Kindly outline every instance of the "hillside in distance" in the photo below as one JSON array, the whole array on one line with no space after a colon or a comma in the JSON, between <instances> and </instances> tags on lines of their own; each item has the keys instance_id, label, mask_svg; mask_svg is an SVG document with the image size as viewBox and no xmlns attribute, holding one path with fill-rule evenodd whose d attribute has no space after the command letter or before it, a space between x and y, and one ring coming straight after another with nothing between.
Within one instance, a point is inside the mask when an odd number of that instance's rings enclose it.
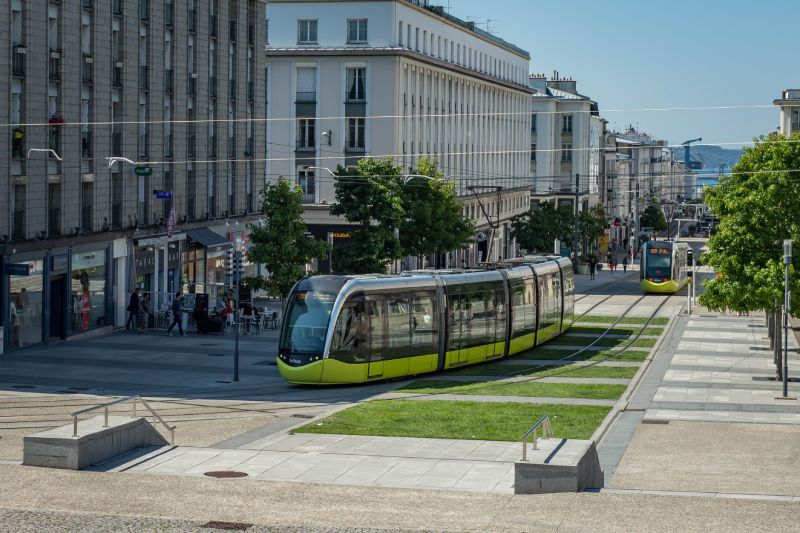
<instances>
[{"instance_id":1,"label":"hillside in distance","mask_svg":"<svg viewBox=\"0 0 800 533\"><path fill-rule=\"evenodd\" d=\"M718 169L720 164L724 163L728 171L736 164L744 152L740 149L728 149L717 146L693 146L691 149L691 156L693 160L698 160L703 162L704 170ZM682 148L673 148L677 160L684 160L684 149Z\"/></svg>"}]
</instances>

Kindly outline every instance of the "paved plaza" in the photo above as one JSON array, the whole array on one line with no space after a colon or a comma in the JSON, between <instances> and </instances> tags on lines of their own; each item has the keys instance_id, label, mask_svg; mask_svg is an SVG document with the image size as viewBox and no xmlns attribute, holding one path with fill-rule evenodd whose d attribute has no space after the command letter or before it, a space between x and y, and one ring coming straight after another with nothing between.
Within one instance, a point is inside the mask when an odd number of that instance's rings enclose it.
<instances>
[{"instance_id":1,"label":"paved plaza","mask_svg":"<svg viewBox=\"0 0 800 533\"><path fill-rule=\"evenodd\" d=\"M722 316L698 308L693 316L680 315L686 296L642 296L638 288L638 272L600 272L595 281L579 275L576 313L594 315L662 316L672 318L666 332L644 362L536 360L539 365L642 367L633 379L545 377L541 383L631 385L621 400L502 396L504 402L605 405L613 411L595 435L608 484L598 493L522 496L513 494L514 464L521 456L520 442L504 442L292 433L292 429L364 400L388 399L497 401L498 397L463 394L420 395L396 390L410 380L351 387L309 388L285 384L274 365L277 332L241 337L240 381L234 383L231 336L166 337L159 331L144 335L122 333L7 354L0 359L0 476L6 489L0 497L0 531L74 530L77 523L86 531L129 530L209 531L203 526L211 519L256 525L248 531L514 531L598 530L715 531L769 527L791 529L800 495L800 471L796 443L800 433L800 406L775 398L781 386L768 378L775 373L761 317ZM143 394L177 429L177 447L142 449L82 472L68 472L20 466L23 435L68 423L70 412L127 394ZM203 474L221 469L248 473L245 479L217 480ZM542 440L540 453L558 456L554 441ZM469 376L449 376L455 382L475 379ZM797 358L797 343L792 339L792 356ZM712 515L714 523L700 521Z\"/></svg>"}]
</instances>

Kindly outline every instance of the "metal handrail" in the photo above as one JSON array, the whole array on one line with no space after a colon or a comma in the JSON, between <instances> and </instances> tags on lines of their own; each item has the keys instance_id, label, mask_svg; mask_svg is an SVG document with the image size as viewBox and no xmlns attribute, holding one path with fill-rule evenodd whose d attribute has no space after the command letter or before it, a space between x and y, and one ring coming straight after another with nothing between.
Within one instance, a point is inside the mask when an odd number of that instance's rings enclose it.
<instances>
[{"instance_id":1,"label":"metal handrail","mask_svg":"<svg viewBox=\"0 0 800 533\"><path fill-rule=\"evenodd\" d=\"M78 416L84 414L102 409L104 410L104 428L109 428L109 406L132 401L132 418L137 419L137 402L141 402L144 407L152 414L153 418L162 424L170 432L170 444L174 446L175 438L174 438L176 426L169 426L160 415L157 414L153 408L149 405L145 399L138 395L122 398L89 408L78 411L71 414L73 418L73 437L78 437Z\"/></svg>"},{"instance_id":2,"label":"metal handrail","mask_svg":"<svg viewBox=\"0 0 800 533\"><path fill-rule=\"evenodd\" d=\"M527 447L526 442L528 437L537 432L541 427L542 433L542 438L555 438L550 424L548 415L545 415L540 418L538 422L531 427L522 437L522 461L527 463ZM533 449L538 451L537 440L535 436L532 440Z\"/></svg>"}]
</instances>

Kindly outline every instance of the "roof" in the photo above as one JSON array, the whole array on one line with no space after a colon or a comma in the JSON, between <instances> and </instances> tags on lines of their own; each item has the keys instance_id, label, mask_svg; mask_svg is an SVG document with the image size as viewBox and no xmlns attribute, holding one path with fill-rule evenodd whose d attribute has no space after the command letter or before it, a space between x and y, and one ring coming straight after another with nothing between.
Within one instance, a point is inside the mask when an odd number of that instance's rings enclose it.
<instances>
[{"instance_id":1,"label":"roof","mask_svg":"<svg viewBox=\"0 0 800 533\"><path fill-rule=\"evenodd\" d=\"M222 236L215 232L207 228L202 228L200 229L190 230L186 232L188 238L208 248L213 247L217 247L232 244Z\"/></svg>"},{"instance_id":2,"label":"roof","mask_svg":"<svg viewBox=\"0 0 800 533\"><path fill-rule=\"evenodd\" d=\"M548 87L545 92L542 92L537 89L533 89L536 91L532 96L534 98L555 98L565 100L573 100L590 101L590 98L584 95L572 93L565 91Z\"/></svg>"}]
</instances>

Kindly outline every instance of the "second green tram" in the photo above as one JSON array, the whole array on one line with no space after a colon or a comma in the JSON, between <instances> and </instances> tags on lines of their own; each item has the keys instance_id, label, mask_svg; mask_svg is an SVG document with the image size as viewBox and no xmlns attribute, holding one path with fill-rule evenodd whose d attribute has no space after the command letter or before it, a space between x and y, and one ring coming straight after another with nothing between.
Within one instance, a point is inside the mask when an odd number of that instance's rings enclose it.
<instances>
[{"instance_id":1,"label":"second green tram","mask_svg":"<svg viewBox=\"0 0 800 533\"><path fill-rule=\"evenodd\" d=\"M314 276L299 281L290 293L279 341L278 368L287 381L298 384L344 384L361 383L451 369L517 354L549 340L568 329L574 321L575 288L571 261L563 258L495 270L417 272L395 276Z\"/></svg>"}]
</instances>

